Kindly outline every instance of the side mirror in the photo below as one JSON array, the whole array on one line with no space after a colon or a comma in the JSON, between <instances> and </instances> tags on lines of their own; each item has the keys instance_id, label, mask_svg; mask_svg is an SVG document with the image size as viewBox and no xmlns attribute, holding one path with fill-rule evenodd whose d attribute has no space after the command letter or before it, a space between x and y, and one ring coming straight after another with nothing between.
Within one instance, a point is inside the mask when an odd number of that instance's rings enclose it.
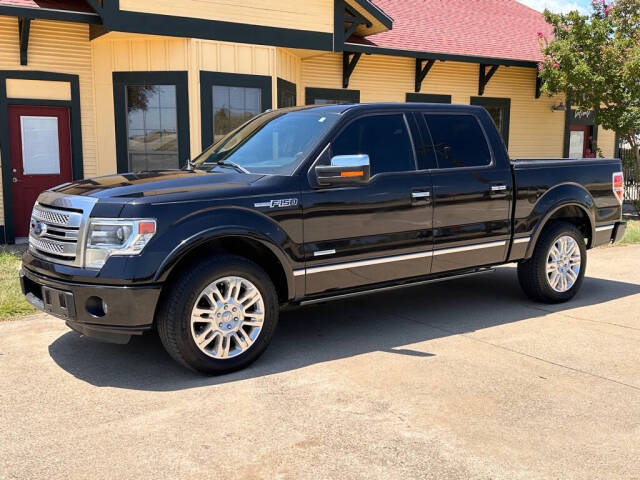
<instances>
[{"instance_id":1,"label":"side mirror","mask_svg":"<svg viewBox=\"0 0 640 480\"><path fill-rule=\"evenodd\" d=\"M329 166L324 165L316 166L315 169L318 184L322 186L332 185L357 184L367 183L370 178L370 163L369 156L365 154L347 155L335 156L332 158Z\"/></svg>"}]
</instances>

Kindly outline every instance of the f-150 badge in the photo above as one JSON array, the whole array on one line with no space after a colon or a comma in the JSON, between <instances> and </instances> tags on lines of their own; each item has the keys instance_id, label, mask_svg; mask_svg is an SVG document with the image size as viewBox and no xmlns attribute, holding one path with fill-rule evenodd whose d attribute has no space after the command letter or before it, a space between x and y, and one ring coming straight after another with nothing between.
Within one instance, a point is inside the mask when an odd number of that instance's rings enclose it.
<instances>
[{"instance_id":1,"label":"f-150 badge","mask_svg":"<svg viewBox=\"0 0 640 480\"><path fill-rule=\"evenodd\" d=\"M287 199L283 199L271 200L266 202L254 203L254 207L258 208L262 207L273 208L283 208L290 207L298 205L298 198L289 198Z\"/></svg>"}]
</instances>

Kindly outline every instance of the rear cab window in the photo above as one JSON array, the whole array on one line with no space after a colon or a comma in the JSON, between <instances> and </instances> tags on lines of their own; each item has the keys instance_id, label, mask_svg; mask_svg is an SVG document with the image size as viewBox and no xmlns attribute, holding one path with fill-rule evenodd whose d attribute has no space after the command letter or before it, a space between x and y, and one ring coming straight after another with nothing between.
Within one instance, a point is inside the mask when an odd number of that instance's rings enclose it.
<instances>
[{"instance_id":1,"label":"rear cab window","mask_svg":"<svg viewBox=\"0 0 640 480\"><path fill-rule=\"evenodd\" d=\"M469 114L428 114L424 115L430 137L431 143L427 140L427 149L433 150L437 163L437 168L444 169L480 167L485 167L491 164L492 158L485 134L477 118Z\"/></svg>"}]
</instances>

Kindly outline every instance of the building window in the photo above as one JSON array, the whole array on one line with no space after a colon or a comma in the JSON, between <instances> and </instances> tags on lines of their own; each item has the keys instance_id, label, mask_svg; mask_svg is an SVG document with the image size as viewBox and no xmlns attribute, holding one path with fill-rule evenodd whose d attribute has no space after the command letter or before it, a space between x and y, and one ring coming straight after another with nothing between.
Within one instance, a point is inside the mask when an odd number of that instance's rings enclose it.
<instances>
[{"instance_id":1,"label":"building window","mask_svg":"<svg viewBox=\"0 0 640 480\"><path fill-rule=\"evenodd\" d=\"M511 100L503 98L473 97L471 99L471 105L483 106L488 112L500 133L505 145L508 149L509 141L510 111Z\"/></svg>"},{"instance_id":2,"label":"building window","mask_svg":"<svg viewBox=\"0 0 640 480\"><path fill-rule=\"evenodd\" d=\"M213 72L201 72L201 101L202 123L202 145L204 149L214 143L252 118L268 109L272 108L271 77L252 75L219 73Z\"/></svg>"},{"instance_id":3,"label":"building window","mask_svg":"<svg viewBox=\"0 0 640 480\"><path fill-rule=\"evenodd\" d=\"M176 90L175 85L127 85L127 148L129 171L143 171L178 168L179 164L177 121Z\"/></svg>"},{"instance_id":4,"label":"building window","mask_svg":"<svg viewBox=\"0 0 640 480\"><path fill-rule=\"evenodd\" d=\"M213 127L214 143L218 141L227 134L240 126L248 120L261 113L261 91L259 88L245 87L234 87L219 85L212 86L213 112Z\"/></svg>"},{"instance_id":5,"label":"building window","mask_svg":"<svg viewBox=\"0 0 640 480\"><path fill-rule=\"evenodd\" d=\"M451 104L452 100L451 95L430 94L422 93L406 93L406 102L413 103L436 103Z\"/></svg>"},{"instance_id":6,"label":"building window","mask_svg":"<svg viewBox=\"0 0 640 480\"><path fill-rule=\"evenodd\" d=\"M360 103L360 91L356 90L336 89L310 88L310 87L305 90L305 104L308 105L344 104Z\"/></svg>"},{"instance_id":7,"label":"building window","mask_svg":"<svg viewBox=\"0 0 640 480\"><path fill-rule=\"evenodd\" d=\"M295 84L279 78L277 80L277 108L284 108L293 107L297 105L297 88Z\"/></svg>"},{"instance_id":8,"label":"building window","mask_svg":"<svg viewBox=\"0 0 640 480\"><path fill-rule=\"evenodd\" d=\"M187 81L186 72L133 72L129 73L114 73L114 94L116 121L116 135L118 166L118 172L159 170L180 168L190 156L189 145L189 123Z\"/></svg>"}]
</instances>

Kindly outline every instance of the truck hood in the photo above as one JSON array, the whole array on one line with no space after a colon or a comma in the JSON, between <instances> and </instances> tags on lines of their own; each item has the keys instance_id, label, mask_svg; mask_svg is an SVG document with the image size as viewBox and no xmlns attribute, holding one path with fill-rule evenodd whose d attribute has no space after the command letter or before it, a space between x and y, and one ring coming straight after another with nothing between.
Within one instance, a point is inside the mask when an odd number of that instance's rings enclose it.
<instances>
[{"instance_id":1,"label":"truck hood","mask_svg":"<svg viewBox=\"0 0 640 480\"><path fill-rule=\"evenodd\" d=\"M97 177L65 184L55 187L53 191L69 195L89 196L97 198L135 198L194 192L216 191L241 188L250 185L264 176L257 174L246 174L229 170L209 172L198 170L191 171L181 170L164 170L160 171L138 172Z\"/></svg>"}]
</instances>

